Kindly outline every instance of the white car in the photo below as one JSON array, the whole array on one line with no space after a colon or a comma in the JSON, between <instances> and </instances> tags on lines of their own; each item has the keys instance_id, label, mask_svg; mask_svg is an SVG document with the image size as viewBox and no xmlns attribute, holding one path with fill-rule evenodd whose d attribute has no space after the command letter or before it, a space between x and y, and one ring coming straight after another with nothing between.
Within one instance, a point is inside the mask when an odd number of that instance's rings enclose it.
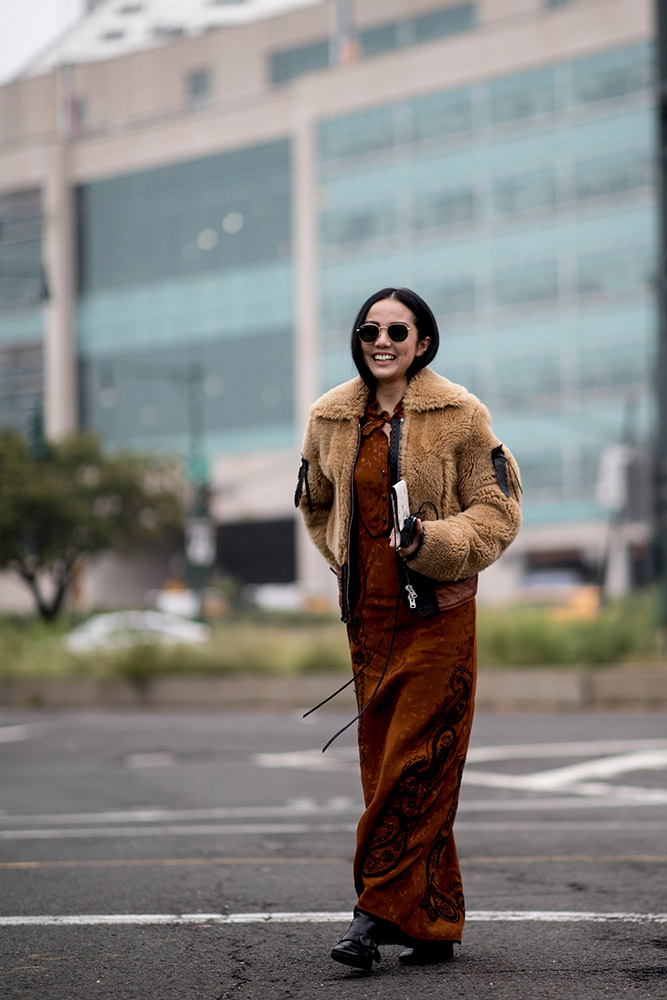
<instances>
[{"instance_id":1,"label":"white car","mask_svg":"<svg viewBox=\"0 0 667 1000\"><path fill-rule=\"evenodd\" d=\"M86 652L90 650L122 648L141 643L151 643L167 645L186 644L204 645L211 639L211 629L206 625L173 615L157 611L124 611L96 615L74 629L64 637L65 647L72 652Z\"/></svg>"}]
</instances>

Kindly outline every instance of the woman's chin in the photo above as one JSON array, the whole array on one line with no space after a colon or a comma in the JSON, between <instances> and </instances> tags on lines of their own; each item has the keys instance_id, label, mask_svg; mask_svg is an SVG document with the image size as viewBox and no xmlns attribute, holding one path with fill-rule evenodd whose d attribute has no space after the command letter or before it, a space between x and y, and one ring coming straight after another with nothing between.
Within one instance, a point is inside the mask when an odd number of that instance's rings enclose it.
<instances>
[{"instance_id":1,"label":"woman's chin","mask_svg":"<svg viewBox=\"0 0 667 1000\"><path fill-rule=\"evenodd\" d=\"M402 374L394 362L383 364L374 362L370 367L371 372L378 381L385 381L396 380Z\"/></svg>"}]
</instances>

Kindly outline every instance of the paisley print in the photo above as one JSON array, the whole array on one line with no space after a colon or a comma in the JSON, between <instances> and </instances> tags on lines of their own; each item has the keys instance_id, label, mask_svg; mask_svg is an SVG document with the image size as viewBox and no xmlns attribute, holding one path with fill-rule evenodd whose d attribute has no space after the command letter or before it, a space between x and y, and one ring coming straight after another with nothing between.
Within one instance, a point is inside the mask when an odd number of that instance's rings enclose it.
<instances>
[{"instance_id":1,"label":"paisley print","mask_svg":"<svg viewBox=\"0 0 667 1000\"><path fill-rule=\"evenodd\" d=\"M472 721L476 671L475 600L425 620L415 615L398 598L398 574L395 555L389 546L388 485L388 439L382 428L389 415L367 411L355 473L355 571L357 595L348 631L359 711L368 705L358 724L362 784L366 808L358 825L354 875L360 909L394 923L405 940L460 940L465 912L460 871L452 832Z\"/></svg>"}]
</instances>

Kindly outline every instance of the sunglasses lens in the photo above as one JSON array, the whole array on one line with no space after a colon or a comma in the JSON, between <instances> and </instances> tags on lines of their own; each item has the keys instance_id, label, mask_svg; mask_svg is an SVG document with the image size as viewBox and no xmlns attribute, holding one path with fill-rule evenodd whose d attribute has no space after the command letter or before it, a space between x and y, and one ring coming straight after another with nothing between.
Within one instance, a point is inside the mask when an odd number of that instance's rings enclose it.
<instances>
[{"instance_id":1,"label":"sunglasses lens","mask_svg":"<svg viewBox=\"0 0 667 1000\"><path fill-rule=\"evenodd\" d=\"M388 335L393 342L400 342L405 341L408 335L408 326L403 323L393 323L388 326Z\"/></svg>"},{"instance_id":2,"label":"sunglasses lens","mask_svg":"<svg viewBox=\"0 0 667 1000\"><path fill-rule=\"evenodd\" d=\"M377 339L379 335L379 329L377 325L371 323L367 323L358 328L358 333L360 340L366 343L374 343Z\"/></svg>"},{"instance_id":3,"label":"sunglasses lens","mask_svg":"<svg viewBox=\"0 0 667 1000\"><path fill-rule=\"evenodd\" d=\"M367 323L358 328L358 335L361 341L367 343L374 343L378 338L380 333L380 329L376 323ZM389 324L387 331L389 338L394 342L402 342L406 340L409 332L409 328L407 324L398 322Z\"/></svg>"}]
</instances>

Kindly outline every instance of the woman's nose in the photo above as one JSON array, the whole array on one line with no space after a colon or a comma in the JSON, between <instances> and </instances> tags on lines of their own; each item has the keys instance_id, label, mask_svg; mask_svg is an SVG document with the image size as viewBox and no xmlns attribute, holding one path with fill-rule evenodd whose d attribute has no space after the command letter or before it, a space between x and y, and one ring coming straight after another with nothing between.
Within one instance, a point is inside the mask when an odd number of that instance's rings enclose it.
<instances>
[{"instance_id":1,"label":"woman's nose","mask_svg":"<svg viewBox=\"0 0 667 1000\"><path fill-rule=\"evenodd\" d=\"M390 346L392 342L385 327L381 327L379 330L379 333L375 343L383 347Z\"/></svg>"}]
</instances>

